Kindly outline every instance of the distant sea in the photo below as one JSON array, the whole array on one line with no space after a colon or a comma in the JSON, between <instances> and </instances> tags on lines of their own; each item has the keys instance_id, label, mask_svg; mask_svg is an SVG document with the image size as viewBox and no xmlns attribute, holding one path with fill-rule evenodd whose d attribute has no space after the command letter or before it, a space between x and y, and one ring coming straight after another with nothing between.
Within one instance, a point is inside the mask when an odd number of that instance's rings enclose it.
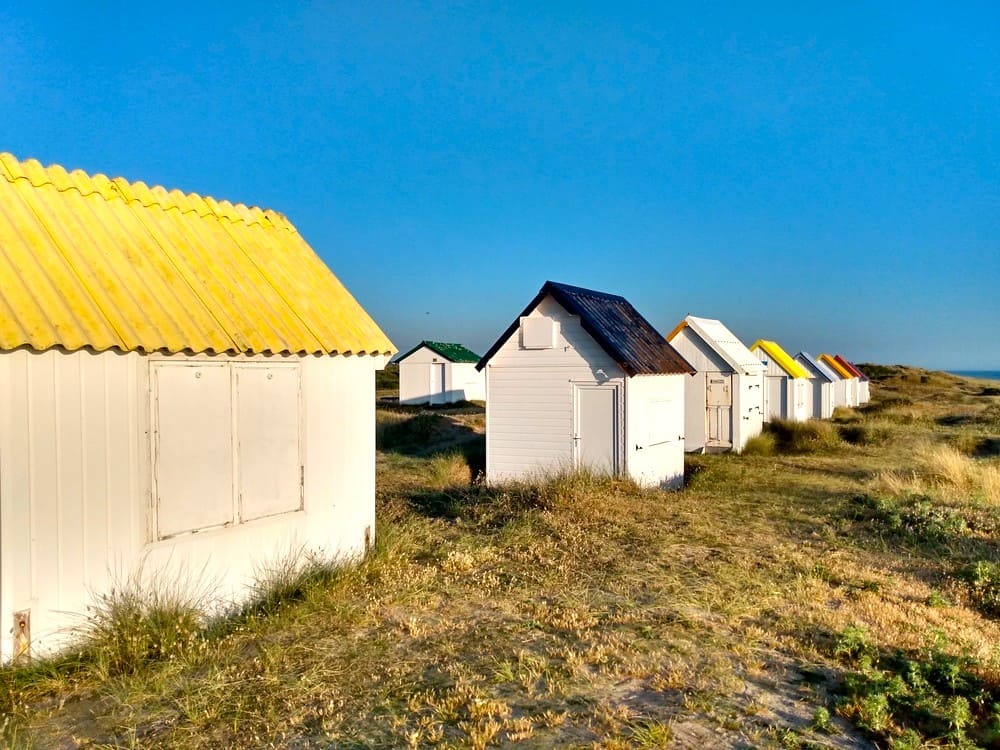
<instances>
[{"instance_id":1,"label":"distant sea","mask_svg":"<svg viewBox=\"0 0 1000 750\"><path fill-rule=\"evenodd\" d=\"M971 371L967 370L950 370L949 372L956 375L975 378L994 380L1000 381L1000 370L975 370Z\"/></svg>"}]
</instances>

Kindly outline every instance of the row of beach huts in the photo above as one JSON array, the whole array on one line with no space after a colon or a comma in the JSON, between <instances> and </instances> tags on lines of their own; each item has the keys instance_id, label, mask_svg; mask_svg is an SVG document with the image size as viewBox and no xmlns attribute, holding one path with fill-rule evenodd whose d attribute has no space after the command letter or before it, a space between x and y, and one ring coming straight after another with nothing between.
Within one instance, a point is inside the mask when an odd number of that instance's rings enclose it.
<instances>
[{"instance_id":1,"label":"row of beach huts","mask_svg":"<svg viewBox=\"0 0 1000 750\"><path fill-rule=\"evenodd\" d=\"M869 378L841 355L799 353L792 357L774 341L760 339L748 348L721 321L689 315L664 337L625 299L619 296L548 281L482 358L459 344L424 341L398 358L401 404L441 404L463 400L486 400L486 469L488 481L519 479L566 468L583 468L630 477L644 485L672 488L683 482L683 452L741 451L773 419L800 421L830 418L836 406L858 406L869 399Z\"/></svg>"},{"instance_id":2,"label":"row of beach huts","mask_svg":"<svg viewBox=\"0 0 1000 750\"><path fill-rule=\"evenodd\" d=\"M18 158L0 152L0 664L55 650L76 638L94 598L123 588L164 585L210 592L219 611L246 600L274 562L310 553L332 559L356 559L373 543L375 528L375 373L397 352L385 334L281 213ZM769 385L790 363L763 342L754 358L717 322L688 318L666 341L622 298L549 282L484 357L470 361L457 348L421 345L409 360L432 353L423 377L433 402L441 397L486 398L489 478L501 479L555 466L588 465L633 476L645 484L672 486L680 479L684 443L693 449L740 448L768 415L787 408L826 416L833 406L864 400L844 361L798 358L813 378L790 377L791 386ZM483 391L475 391L476 378L485 370Z\"/></svg>"}]
</instances>

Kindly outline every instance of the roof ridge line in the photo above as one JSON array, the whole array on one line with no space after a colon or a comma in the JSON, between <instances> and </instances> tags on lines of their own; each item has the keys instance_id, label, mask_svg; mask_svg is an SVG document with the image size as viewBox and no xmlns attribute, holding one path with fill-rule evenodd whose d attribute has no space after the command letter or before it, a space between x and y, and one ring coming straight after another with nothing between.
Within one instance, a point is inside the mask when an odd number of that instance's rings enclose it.
<instances>
[{"instance_id":1,"label":"roof ridge line","mask_svg":"<svg viewBox=\"0 0 1000 750\"><path fill-rule=\"evenodd\" d=\"M234 203L226 199L219 200L212 196L156 184L150 185L141 180L132 181L123 176L109 177L103 173L91 174L79 168L68 170L57 164L44 165L36 159L20 160L9 152L0 152L0 166L8 158L21 168L17 174L8 169L0 168L0 176L12 185L22 179L35 188L51 187L60 193L75 191L83 197L97 194L108 202L112 198L95 183L99 180L106 180L111 193L126 204L137 203L145 207L155 206L165 211L178 210L182 215L192 213L202 216L208 215L249 226L265 224L260 218L249 219L241 214L245 211L252 214L256 211L270 223L293 233L299 233L285 215L276 210L242 202ZM74 184L60 185L52 176L53 170L62 170L68 177L76 173L85 177L91 189L87 191ZM156 189L168 196L178 193L190 201L201 201L209 209L206 214L194 207L184 207L177 200L165 201L154 195ZM36 166L45 174L45 179L35 179L23 168ZM119 185L119 181L128 186L134 195L130 197L124 194ZM137 195L141 189L153 196L152 200L144 201ZM215 206L223 209L227 204L233 211L218 210ZM280 223L273 219L271 215L280 219Z\"/></svg>"}]
</instances>

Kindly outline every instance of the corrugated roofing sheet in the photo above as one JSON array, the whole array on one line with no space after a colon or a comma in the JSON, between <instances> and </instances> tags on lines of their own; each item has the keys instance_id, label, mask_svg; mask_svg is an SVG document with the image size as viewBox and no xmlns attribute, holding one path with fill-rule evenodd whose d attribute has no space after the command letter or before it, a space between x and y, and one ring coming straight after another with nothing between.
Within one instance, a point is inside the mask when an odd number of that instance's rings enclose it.
<instances>
[{"instance_id":1,"label":"corrugated roofing sheet","mask_svg":"<svg viewBox=\"0 0 1000 750\"><path fill-rule=\"evenodd\" d=\"M421 348L426 347L454 363L476 363L480 360L480 356L476 354L461 344L453 343L439 342L424 340L404 354L398 357L395 361L400 362Z\"/></svg>"},{"instance_id":2,"label":"corrugated roofing sheet","mask_svg":"<svg viewBox=\"0 0 1000 750\"><path fill-rule=\"evenodd\" d=\"M694 372L692 367L638 311L623 297L555 282L547 281L533 300L483 357L477 366L481 370L505 341L517 331L520 317L527 315L546 297L550 295L571 314L579 316L582 326L629 376L648 374L690 374Z\"/></svg>"},{"instance_id":3,"label":"corrugated roofing sheet","mask_svg":"<svg viewBox=\"0 0 1000 750\"><path fill-rule=\"evenodd\" d=\"M806 352L802 351L796 355L796 360L805 366L810 367L819 375L823 377L830 382L834 382L841 379L839 375L823 362Z\"/></svg>"},{"instance_id":4,"label":"corrugated roofing sheet","mask_svg":"<svg viewBox=\"0 0 1000 750\"><path fill-rule=\"evenodd\" d=\"M808 372L802 365L797 362L774 341L759 339L751 346L751 350L758 348L762 350L784 371L793 378L797 378L808 379L810 376Z\"/></svg>"},{"instance_id":5,"label":"corrugated roofing sheet","mask_svg":"<svg viewBox=\"0 0 1000 750\"><path fill-rule=\"evenodd\" d=\"M669 334L668 339L672 339L685 327L689 327L724 359L738 374L755 374L763 371L764 367L758 358L720 321L716 319L708 319L689 315Z\"/></svg>"},{"instance_id":6,"label":"corrugated roofing sheet","mask_svg":"<svg viewBox=\"0 0 1000 750\"><path fill-rule=\"evenodd\" d=\"M389 354L395 350L392 343L282 214L134 182L24 161L3 152L0 165L0 350L21 347L140 351L195 352Z\"/></svg>"},{"instance_id":7,"label":"corrugated roofing sheet","mask_svg":"<svg viewBox=\"0 0 1000 750\"><path fill-rule=\"evenodd\" d=\"M820 354L820 360L834 370L841 379L850 379L856 377L856 376L840 364L835 358L828 354Z\"/></svg>"}]
</instances>

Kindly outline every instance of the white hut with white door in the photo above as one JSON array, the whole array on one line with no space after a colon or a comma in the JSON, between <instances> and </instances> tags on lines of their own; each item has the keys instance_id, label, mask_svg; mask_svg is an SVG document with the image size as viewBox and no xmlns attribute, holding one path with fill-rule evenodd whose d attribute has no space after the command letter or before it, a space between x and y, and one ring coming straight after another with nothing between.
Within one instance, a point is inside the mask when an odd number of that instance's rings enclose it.
<instances>
[{"instance_id":1,"label":"white hut with white door","mask_svg":"<svg viewBox=\"0 0 1000 750\"><path fill-rule=\"evenodd\" d=\"M688 316L667 336L670 343L696 369L696 374L685 380L685 449L690 452L742 451L748 440L761 433L763 424L763 388L764 366L728 328L718 320Z\"/></svg>"},{"instance_id":2,"label":"white hut with white door","mask_svg":"<svg viewBox=\"0 0 1000 750\"><path fill-rule=\"evenodd\" d=\"M679 487L683 481L684 378L694 370L623 297L548 281L477 365L486 372L486 469L489 482L518 479L580 467L631 478L644 486Z\"/></svg>"},{"instance_id":3,"label":"white hut with white door","mask_svg":"<svg viewBox=\"0 0 1000 750\"><path fill-rule=\"evenodd\" d=\"M795 360L810 374L811 392L809 400L809 410L813 418L826 419L831 417L836 404L835 399L835 385L841 379L825 364L805 351L797 353Z\"/></svg>"},{"instance_id":4,"label":"white hut with white door","mask_svg":"<svg viewBox=\"0 0 1000 750\"><path fill-rule=\"evenodd\" d=\"M859 405L859 382L857 376L849 370L834 357L828 354L821 354L818 358L840 377L842 384L836 394L836 406L855 407Z\"/></svg>"},{"instance_id":5,"label":"white hut with white door","mask_svg":"<svg viewBox=\"0 0 1000 750\"><path fill-rule=\"evenodd\" d=\"M805 421L811 416L807 401L811 395L808 372L774 341L759 339L750 347L752 351L766 367L764 381L764 421L769 422L778 419L800 422Z\"/></svg>"},{"instance_id":6,"label":"white hut with white door","mask_svg":"<svg viewBox=\"0 0 1000 750\"><path fill-rule=\"evenodd\" d=\"M0 160L0 617L0 662L63 646L91 599L137 575L211 589L220 604L244 598L262 565L308 551L333 558L363 554L374 534L374 374L394 351L390 341L282 214L94 175L1 155Z\"/></svg>"},{"instance_id":7,"label":"white hut with white door","mask_svg":"<svg viewBox=\"0 0 1000 750\"><path fill-rule=\"evenodd\" d=\"M399 366L399 403L404 404L444 404L464 401L485 401L485 374L475 368L481 357L460 344L424 340L396 360Z\"/></svg>"}]
</instances>

